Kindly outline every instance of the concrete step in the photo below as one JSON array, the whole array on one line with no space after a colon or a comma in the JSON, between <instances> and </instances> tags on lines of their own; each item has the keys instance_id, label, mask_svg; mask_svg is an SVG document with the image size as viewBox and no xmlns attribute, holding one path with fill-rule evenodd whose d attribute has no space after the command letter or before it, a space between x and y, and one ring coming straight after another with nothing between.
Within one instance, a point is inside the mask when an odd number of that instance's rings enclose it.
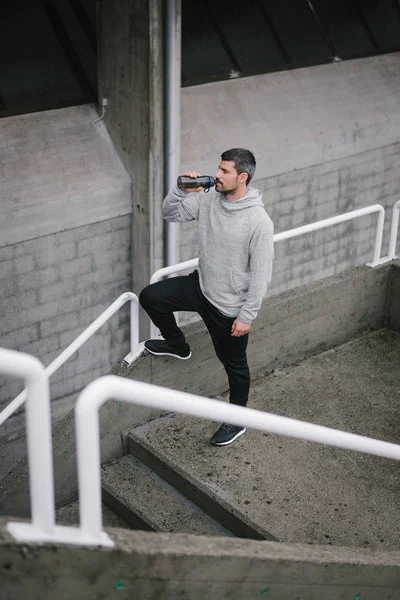
<instances>
[{"instance_id":1,"label":"concrete step","mask_svg":"<svg viewBox=\"0 0 400 600\"><path fill-rule=\"evenodd\" d=\"M181 468L180 464L150 442L146 442L146 437L156 432L162 434L159 428L166 429L167 433L182 432L184 428L180 427L182 417L177 415L167 415L142 426L134 428L128 435L129 450L132 456L136 458L150 470L160 477L179 493L186 497L222 526L238 537L259 540L275 540L271 533L248 518L243 520L242 516L228 500L224 491L217 483L205 482L196 476L196 461L202 459L201 455L192 454L188 445L186 449L190 463L187 468ZM182 419L190 419L188 416ZM177 439L174 435L172 439Z\"/></svg>"},{"instance_id":2,"label":"concrete step","mask_svg":"<svg viewBox=\"0 0 400 600\"><path fill-rule=\"evenodd\" d=\"M400 476L398 462L377 457L250 430L231 445L218 448L211 445L208 440L220 424L181 415L169 414L130 431L128 438L130 452L238 536L293 542L394 550L400 548ZM334 349L319 354L288 368L283 367L272 375L252 383L249 407L396 443L400 440L399 422L400 376L400 334L383 329L362 336Z\"/></svg>"},{"instance_id":3,"label":"concrete step","mask_svg":"<svg viewBox=\"0 0 400 600\"><path fill-rule=\"evenodd\" d=\"M79 526L80 521L79 510L79 500L76 500L56 510L56 522L58 525L71 526ZM108 527L127 529L131 529L127 522L122 519L103 503L102 509L103 521L103 526Z\"/></svg>"},{"instance_id":4,"label":"concrete step","mask_svg":"<svg viewBox=\"0 0 400 600\"><path fill-rule=\"evenodd\" d=\"M167 533L187 533L201 535L224 536L232 536L232 534L159 477L133 456L127 455L116 461L102 467L102 488L103 502L113 511L130 524L132 528Z\"/></svg>"}]
</instances>

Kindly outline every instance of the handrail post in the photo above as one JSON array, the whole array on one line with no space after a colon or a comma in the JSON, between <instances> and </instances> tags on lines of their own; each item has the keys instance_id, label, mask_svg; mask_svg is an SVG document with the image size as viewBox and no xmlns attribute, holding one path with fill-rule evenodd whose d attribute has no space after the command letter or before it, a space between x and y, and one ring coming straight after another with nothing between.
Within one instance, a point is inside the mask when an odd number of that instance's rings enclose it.
<instances>
[{"instance_id":1,"label":"handrail post","mask_svg":"<svg viewBox=\"0 0 400 600\"><path fill-rule=\"evenodd\" d=\"M385 209L380 205L381 210L379 210L378 220L375 239L375 243L373 259L372 263L368 265L372 267L380 264L383 235L385 216Z\"/></svg>"},{"instance_id":2,"label":"handrail post","mask_svg":"<svg viewBox=\"0 0 400 600\"><path fill-rule=\"evenodd\" d=\"M80 526L83 533L95 539L100 539L102 528L101 479L100 481L101 461L99 426L98 399L92 398L92 410L82 410L82 405L77 403L75 410L78 478ZM85 493L90 488L90 494Z\"/></svg>"},{"instance_id":3,"label":"handrail post","mask_svg":"<svg viewBox=\"0 0 400 600\"><path fill-rule=\"evenodd\" d=\"M130 350L131 354L136 354L138 350L139 344L139 310L138 297L134 294L130 301Z\"/></svg>"},{"instance_id":4,"label":"handrail post","mask_svg":"<svg viewBox=\"0 0 400 600\"><path fill-rule=\"evenodd\" d=\"M124 360L129 366L139 356L143 349L140 343L139 338L139 302L137 294L132 294L130 301L130 350L129 355L125 356Z\"/></svg>"},{"instance_id":5,"label":"handrail post","mask_svg":"<svg viewBox=\"0 0 400 600\"><path fill-rule=\"evenodd\" d=\"M55 521L53 464L49 382L42 364L41 376L29 383L28 383L26 411L27 435L31 505L32 525L50 536L54 532Z\"/></svg>"},{"instance_id":6,"label":"handrail post","mask_svg":"<svg viewBox=\"0 0 400 600\"><path fill-rule=\"evenodd\" d=\"M8 521L7 530L17 542L51 542L81 545L100 545L110 547L115 545L108 535L102 531L101 518L101 492L98 511L89 506L89 513L96 515L100 510L100 518L95 523L96 527L91 527L91 530L101 531L97 536L84 535L78 528L60 526L55 524L55 506L51 422L49 386L48 377L42 364L38 359L27 354L0 348L0 373L6 374L25 379L27 395L26 413L31 510L31 522ZM81 430L80 438L85 446L84 454L97 456L100 462L98 410L91 419L98 422L88 427L88 431L95 433L95 437L85 436Z\"/></svg>"},{"instance_id":7,"label":"handrail post","mask_svg":"<svg viewBox=\"0 0 400 600\"><path fill-rule=\"evenodd\" d=\"M389 254L388 256L389 260L394 260L396 257L396 244L397 240L399 223L400 205L400 200L394 204L393 209L392 215L390 236L389 249Z\"/></svg>"},{"instance_id":8,"label":"handrail post","mask_svg":"<svg viewBox=\"0 0 400 600\"><path fill-rule=\"evenodd\" d=\"M48 378L43 365L38 359L26 354L0 348L0 372L25 379L27 394L26 419L30 489L30 497L32 524L41 534L52 535L55 526L54 485L51 426L50 401ZM11 525L17 526L18 522Z\"/></svg>"}]
</instances>

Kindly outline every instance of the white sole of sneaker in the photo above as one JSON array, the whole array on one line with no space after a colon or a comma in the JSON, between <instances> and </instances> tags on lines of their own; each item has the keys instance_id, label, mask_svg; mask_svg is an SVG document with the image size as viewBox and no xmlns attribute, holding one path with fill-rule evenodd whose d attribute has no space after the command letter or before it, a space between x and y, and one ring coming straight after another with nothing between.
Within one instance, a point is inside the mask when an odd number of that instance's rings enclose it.
<instances>
[{"instance_id":1,"label":"white sole of sneaker","mask_svg":"<svg viewBox=\"0 0 400 600\"><path fill-rule=\"evenodd\" d=\"M244 429L240 431L230 440L226 442L219 443L211 442L213 445L218 446L223 446L231 444L233 442L239 437L245 433L246 429L245 427Z\"/></svg>"},{"instance_id":2,"label":"white sole of sneaker","mask_svg":"<svg viewBox=\"0 0 400 600\"><path fill-rule=\"evenodd\" d=\"M145 349L152 354L156 356L169 356L180 359L181 360L186 360L188 359L192 356L192 352L190 350L190 354L186 357L182 357L178 355L170 353L164 353L154 352L149 349L145 346Z\"/></svg>"}]
</instances>

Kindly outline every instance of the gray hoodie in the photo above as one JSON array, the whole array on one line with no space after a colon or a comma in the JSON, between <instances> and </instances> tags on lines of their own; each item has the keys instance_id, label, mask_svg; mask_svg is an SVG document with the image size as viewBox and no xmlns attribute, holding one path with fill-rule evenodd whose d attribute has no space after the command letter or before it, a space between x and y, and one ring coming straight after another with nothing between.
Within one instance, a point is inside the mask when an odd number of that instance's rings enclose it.
<instances>
[{"instance_id":1,"label":"gray hoodie","mask_svg":"<svg viewBox=\"0 0 400 600\"><path fill-rule=\"evenodd\" d=\"M199 280L201 289L206 298L226 316L236 317L245 324L249 324L256 318L272 274L272 264L274 256L273 237L273 224L264 207L261 192L255 188L249 187L245 196L235 201L227 201L224 195L214 190L207 193L201 192L187 194L175 186L166 197L163 203L163 215L165 220L172 222L182 222L194 220L199 221Z\"/></svg>"}]
</instances>

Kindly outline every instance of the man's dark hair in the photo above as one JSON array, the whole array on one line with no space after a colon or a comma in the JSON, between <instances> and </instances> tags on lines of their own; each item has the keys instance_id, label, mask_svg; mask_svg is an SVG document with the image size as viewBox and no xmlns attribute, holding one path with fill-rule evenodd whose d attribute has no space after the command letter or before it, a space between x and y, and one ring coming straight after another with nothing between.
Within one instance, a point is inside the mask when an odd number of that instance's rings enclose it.
<instances>
[{"instance_id":1,"label":"man's dark hair","mask_svg":"<svg viewBox=\"0 0 400 600\"><path fill-rule=\"evenodd\" d=\"M254 156L252 152L246 149L242 148L236 148L225 151L221 156L221 159L225 161L233 161L235 164L235 168L238 174L247 173L248 177L246 183L248 185L253 177L255 172L256 165L256 161Z\"/></svg>"}]
</instances>

